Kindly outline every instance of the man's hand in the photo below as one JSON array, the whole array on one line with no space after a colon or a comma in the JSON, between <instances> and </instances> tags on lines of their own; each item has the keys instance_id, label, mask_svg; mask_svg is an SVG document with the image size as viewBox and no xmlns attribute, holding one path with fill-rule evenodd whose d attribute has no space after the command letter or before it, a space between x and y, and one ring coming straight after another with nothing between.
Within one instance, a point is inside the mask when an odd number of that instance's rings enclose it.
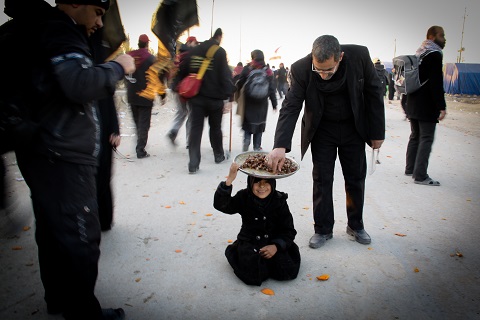
<instances>
[{"instance_id":1,"label":"man's hand","mask_svg":"<svg viewBox=\"0 0 480 320\"><path fill-rule=\"evenodd\" d=\"M285 153L286 149L284 148L274 148L267 156L267 166L271 168L272 168L274 175L277 171L281 171L281 167L282 168L285 161Z\"/></svg>"},{"instance_id":2,"label":"man's hand","mask_svg":"<svg viewBox=\"0 0 480 320\"><path fill-rule=\"evenodd\" d=\"M439 121L443 120L446 116L447 112L446 114L446 110L440 110L440 114L438 118Z\"/></svg>"},{"instance_id":3,"label":"man's hand","mask_svg":"<svg viewBox=\"0 0 480 320\"><path fill-rule=\"evenodd\" d=\"M130 74L134 72L135 72L136 69L134 59L133 57L127 54L121 54L115 59L113 60L118 63L123 67L125 74Z\"/></svg>"},{"instance_id":4,"label":"man's hand","mask_svg":"<svg viewBox=\"0 0 480 320\"><path fill-rule=\"evenodd\" d=\"M120 145L121 139L121 137L119 135L115 134L111 134L109 140L109 141L112 146L112 147L116 148Z\"/></svg>"},{"instance_id":5,"label":"man's hand","mask_svg":"<svg viewBox=\"0 0 480 320\"><path fill-rule=\"evenodd\" d=\"M269 259L273 257L276 253L278 251L276 245L267 245L259 250L260 256L266 259Z\"/></svg>"},{"instance_id":6,"label":"man's hand","mask_svg":"<svg viewBox=\"0 0 480 320\"><path fill-rule=\"evenodd\" d=\"M371 140L371 145L372 149L379 149L382 145L384 141L385 140Z\"/></svg>"},{"instance_id":7,"label":"man's hand","mask_svg":"<svg viewBox=\"0 0 480 320\"><path fill-rule=\"evenodd\" d=\"M229 113L232 109L232 104L234 103L230 102L225 102L224 104L223 111L224 115L225 113Z\"/></svg>"}]
</instances>

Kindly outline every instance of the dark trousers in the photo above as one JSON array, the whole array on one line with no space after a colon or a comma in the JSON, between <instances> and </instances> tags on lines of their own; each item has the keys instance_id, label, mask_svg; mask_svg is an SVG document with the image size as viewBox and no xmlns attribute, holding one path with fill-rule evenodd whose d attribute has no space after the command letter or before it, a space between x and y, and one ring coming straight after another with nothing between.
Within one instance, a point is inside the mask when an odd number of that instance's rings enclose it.
<instances>
[{"instance_id":1,"label":"dark trousers","mask_svg":"<svg viewBox=\"0 0 480 320\"><path fill-rule=\"evenodd\" d=\"M281 98L284 94L285 96L288 90L288 86L286 82L277 82L277 90Z\"/></svg>"},{"instance_id":2,"label":"dark trousers","mask_svg":"<svg viewBox=\"0 0 480 320\"><path fill-rule=\"evenodd\" d=\"M195 97L189 101L191 108L190 118L191 118L189 139L188 143L189 147L189 169L193 170L199 167L201 159L201 143L205 118L208 117L208 121L210 129L209 134L210 143L216 158L224 155L222 128L221 130L223 111L223 100L208 99L203 97Z\"/></svg>"},{"instance_id":3,"label":"dark trousers","mask_svg":"<svg viewBox=\"0 0 480 320\"><path fill-rule=\"evenodd\" d=\"M393 100L394 98L395 92L395 88L393 78L392 80L390 75L390 80L388 86L388 98L389 100Z\"/></svg>"},{"instance_id":4,"label":"dark trousers","mask_svg":"<svg viewBox=\"0 0 480 320\"><path fill-rule=\"evenodd\" d=\"M244 131L243 150L244 151L248 151L249 146L251 142L252 134L253 136L253 148L254 150L258 150L261 148L261 144L263 132L253 133L246 131Z\"/></svg>"},{"instance_id":5,"label":"dark trousers","mask_svg":"<svg viewBox=\"0 0 480 320\"><path fill-rule=\"evenodd\" d=\"M401 94L401 106L405 114L406 114L407 99L407 95L405 94Z\"/></svg>"},{"instance_id":6,"label":"dark trousers","mask_svg":"<svg viewBox=\"0 0 480 320\"><path fill-rule=\"evenodd\" d=\"M422 181L429 178L427 172L430 155L433 143L436 126L436 122L427 122L414 119L410 119L411 132L407 148L405 173L409 174L413 174L413 178L417 181Z\"/></svg>"},{"instance_id":7,"label":"dark trousers","mask_svg":"<svg viewBox=\"0 0 480 320\"><path fill-rule=\"evenodd\" d=\"M100 226L98 215L96 197L95 167L70 163L47 158L39 155L21 155L17 154L18 165L30 189L34 213L36 221L36 231L35 236L37 244L41 279L45 290L45 299L49 311L63 311L65 319L101 319L101 307L94 293L98 270L100 234Z\"/></svg>"},{"instance_id":8,"label":"dark trousers","mask_svg":"<svg viewBox=\"0 0 480 320\"><path fill-rule=\"evenodd\" d=\"M348 221L348 225L354 230L359 230L364 228L363 223L363 214L366 168L365 143L356 131L353 121L349 121L341 123L322 121L311 143L311 147L313 166L313 206L315 227L315 233L327 234L332 232L334 223L334 214L332 190L333 186L335 162L338 154L345 182L346 202L346 208Z\"/></svg>"},{"instance_id":9,"label":"dark trousers","mask_svg":"<svg viewBox=\"0 0 480 320\"><path fill-rule=\"evenodd\" d=\"M112 158L113 150L107 136L107 140L101 140L101 149L99 155L99 165L96 178L97 184L97 197L100 224L102 230L108 230L111 228L113 220L113 197L111 187Z\"/></svg>"},{"instance_id":10,"label":"dark trousers","mask_svg":"<svg viewBox=\"0 0 480 320\"><path fill-rule=\"evenodd\" d=\"M152 107L144 106L139 106L131 105L132 112L137 131L137 143L136 150L137 156L146 154L145 148L148 138L148 133L150 128Z\"/></svg>"}]
</instances>

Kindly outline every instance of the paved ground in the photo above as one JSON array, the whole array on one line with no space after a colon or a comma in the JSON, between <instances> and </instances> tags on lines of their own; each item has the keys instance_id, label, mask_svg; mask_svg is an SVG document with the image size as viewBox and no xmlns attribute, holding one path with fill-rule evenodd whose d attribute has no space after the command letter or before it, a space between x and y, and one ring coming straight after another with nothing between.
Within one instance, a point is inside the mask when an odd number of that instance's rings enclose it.
<instances>
[{"instance_id":1,"label":"paved ground","mask_svg":"<svg viewBox=\"0 0 480 320\"><path fill-rule=\"evenodd\" d=\"M240 226L240 217L223 215L212 207L213 195L218 184L228 173L229 161L215 165L206 131L203 138L202 160L198 174L189 176L187 168L188 156L185 146L184 129L180 132L178 148L172 148L164 137L174 113L170 104L155 107L148 149L152 157L131 162L120 158L116 159L113 183L115 191L116 214L114 229L103 234L99 276L95 292L103 306L124 307L128 319L370 319L480 319L480 254L479 250L480 200L480 138L439 125L429 167L429 174L443 183L439 188L415 185L412 179L403 175L405 149L410 132L397 101L386 105L387 135L375 173L368 176L364 219L366 228L372 237L372 245L365 246L350 240L345 231L346 224L345 203L341 171L337 163L334 192L336 215L334 237L322 248L315 250L308 248L308 240L313 233L311 189L311 159L309 153L301 163L301 170L292 176L278 181L277 188L289 194L289 203L298 233L296 240L302 255L302 265L297 279L287 282L268 280L260 287L245 285L235 277L224 256L224 250L230 240L235 238ZM14 162L13 155L7 154L10 206L0 214L0 319L60 319L46 314L34 240L34 226L27 189ZM134 155L134 131L129 110L120 104L123 140L119 150L126 155ZM271 111L263 143L264 150L271 150L277 115ZM234 115L231 159L241 151L241 134ZM296 131L292 154L299 162L299 130ZM240 174L234 184L234 191L246 186L246 175ZM224 119L225 147L228 151L229 118L227 114ZM274 297L261 294L262 287L274 290ZM330 274L330 280L323 282L315 279L321 274Z\"/></svg>"}]
</instances>

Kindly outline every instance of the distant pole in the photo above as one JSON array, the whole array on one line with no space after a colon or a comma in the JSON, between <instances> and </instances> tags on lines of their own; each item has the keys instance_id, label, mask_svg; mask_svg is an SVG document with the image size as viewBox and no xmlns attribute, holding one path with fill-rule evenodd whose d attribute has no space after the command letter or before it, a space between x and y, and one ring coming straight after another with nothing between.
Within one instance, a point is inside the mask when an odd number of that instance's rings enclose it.
<instances>
[{"instance_id":1,"label":"distant pole","mask_svg":"<svg viewBox=\"0 0 480 320\"><path fill-rule=\"evenodd\" d=\"M396 37L394 40L394 53L393 57L396 57Z\"/></svg>"},{"instance_id":2,"label":"distant pole","mask_svg":"<svg viewBox=\"0 0 480 320\"><path fill-rule=\"evenodd\" d=\"M240 25L239 44L240 48L239 46L239 60L237 61L241 62L242 60L241 61L242 55L242 16L240 13Z\"/></svg>"},{"instance_id":3,"label":"distant pole","mask_svg":"<svg viewBox=\"0 0 480 320\"><path fill-rule=\"evenodd\" d=\"M462 62L462 52L466 50L465 49L463 46L464 30L464 29L466 17L467 16L466 12L466 8L465 6L465 11L464 16L462 29L461 42L459 52L459 57L457 62L460 63Z\"/></svg>"},{"instance_id":4,"label":"distant pole","mask_svg":"<svg viewBox=\"0 0 480 320\"><path fill-rule=\"evenodd\" d=\"M211 37L213 37L213 29L214 13L214 4L215 0L212 0L212 10L211 25Z\"/></svg>"}]
</instances>

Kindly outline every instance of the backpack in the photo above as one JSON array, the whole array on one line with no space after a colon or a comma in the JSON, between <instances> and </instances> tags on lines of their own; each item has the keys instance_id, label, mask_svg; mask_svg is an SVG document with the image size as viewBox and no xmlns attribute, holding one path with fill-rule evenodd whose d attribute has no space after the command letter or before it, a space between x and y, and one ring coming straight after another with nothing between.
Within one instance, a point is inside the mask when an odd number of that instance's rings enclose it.
<instances>
[{"instance_id":1,"label":"backpack","mask_svg":"<svg viewBox=\"0 0 480 320\"><path fill-rule=\"evenodd\" d=\"M6 83L2 84L0 96L0 154L20 149L29 146L37 132L38 124L32 121L31 112L30 108L26 105L26 98L31 92L29 84L24 79L25 75L20 66L28 63L35 64L34 59L27 60L28 54L21 49L17 56L19 63L5 63L2 72L4 76L9 80ZM19 25L22 23L14 19L6 22L0 26L0 44L1 48L21 48L21 39L25 39L24 29ZM1 50L0 55L1 61L11 61L11 51L7 50Z\"/></svg>"},{"instance_id":2,"label":"backpack","mask_svg":"<svg viewBox=\"0 0 480 320\"><path fill-rule=\"evenodd\" d=\"M263 99L268 97L269 91L269 80L267 76L266 67L261 69L254 69L249 72L247 79L245 83L245 87L244 91L246 96L255 99Z\"/></svg>"},{"instance_id":3,"label":"backpack","mask_svg":"<svg viewBox=\"0 0 480 320\"><path fill-rule=\"evenodd\" d=\"M428 81L428 79L422 83L420 82L419 73L419 66L425 56L434 51L432 50L427 50L418 57L415 55L403 55L393 58L393 67L395 70L394 78L393 78L396 90L402 94L408 94L412 93L416 91Z\"/></svg>"}]
</instances>

